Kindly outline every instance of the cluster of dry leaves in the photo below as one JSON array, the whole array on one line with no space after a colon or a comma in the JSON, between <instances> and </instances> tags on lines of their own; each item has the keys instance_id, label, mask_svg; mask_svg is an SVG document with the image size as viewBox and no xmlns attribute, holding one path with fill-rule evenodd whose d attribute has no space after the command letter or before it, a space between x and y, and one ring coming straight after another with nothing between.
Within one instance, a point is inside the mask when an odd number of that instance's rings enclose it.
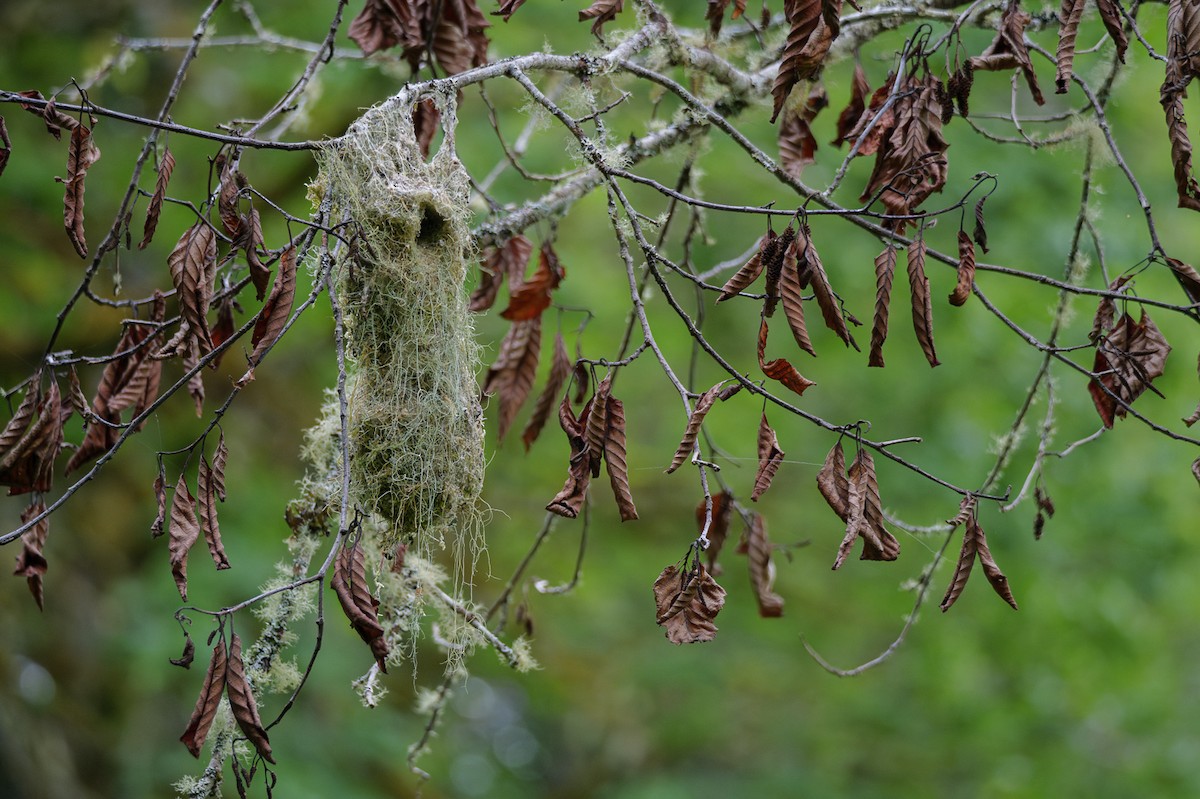
<instances>
[{"instance_id":1,"label":"cluster of dry leaves","mask_svg":"<svg viewBox=\"0 0 1200 799\"><path fill-rule=\"evenodd\" d=\"M275 763L268 736L260 719L257 702L247 679L240 637L234 632L227 647L223 632L213 631L217 639L197 702L181 741L192 755L198 758L223 697L227 698L235 721L261 758L270 763ZM188 638L189 648L177 663L186 667L192 662L191 638Z\"/></svg>"}]
</instances>

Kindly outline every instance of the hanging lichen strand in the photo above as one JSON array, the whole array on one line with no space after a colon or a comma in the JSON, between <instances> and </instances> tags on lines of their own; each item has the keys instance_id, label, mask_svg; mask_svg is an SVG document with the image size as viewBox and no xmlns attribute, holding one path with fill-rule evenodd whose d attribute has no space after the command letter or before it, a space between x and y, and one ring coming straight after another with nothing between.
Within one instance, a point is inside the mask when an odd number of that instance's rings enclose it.
<instances>
[{"instance_id":1,"label":"hanging lichen strand","mask_svg":"<svg viewBox=\"0 0 1200 799\"><path fill-rule=\"evenodd\" d=\"M351 491L354 502L387 524L389 543L402 539L419 553L450 542L459 558L469 548L478 549L481 526L480 496L484 470L482 415L476 379L478 352L463 287L472 248L468 225L468 178L453 149L454 98L437 98L446 134L442 146L428 162L422 156L412 121L413 99L404 94L363 114L346 135L321 151L317 193L329 192L336 219L348 221L343 234L350 242L340 257L338 291L344 309L351 367L348 395Z\"/></svg>"}]
</instances>

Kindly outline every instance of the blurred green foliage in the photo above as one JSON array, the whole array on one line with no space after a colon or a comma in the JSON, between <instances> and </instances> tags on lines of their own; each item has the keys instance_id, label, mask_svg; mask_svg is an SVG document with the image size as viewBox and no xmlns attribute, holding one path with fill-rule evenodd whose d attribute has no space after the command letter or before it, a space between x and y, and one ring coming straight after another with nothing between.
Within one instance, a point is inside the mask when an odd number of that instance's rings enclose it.
<instances>
[{"instance_id":1,"label":"blurred green foliage","mask_svg":"<svg viewBox=\"0 0 1200 799\"><path fill-rule=\"evenodd\" d=\"M689 470L663 475L684 424L677 398L655 363L644 357L623 373L616 390L627 406L632 481L642 520L620 526L610 499L597 489L581 586L564 597L525 591L541 671L515 676L486 651L476 656L422 765L432 776L423 796L676 798L741 796L884 797L1200 796L1196 608L1200 606L1197 488L1187 466L1197 454L1129 420L1045 472L1058 512L1035 543L1029 503L1004 516L985 506L980 517L1023 610L1013 614L976 576L951 614L935 611L953 563L944 563L909 640L887 664L852 680L828 676L802 650L801 634L835 664L849 666L874 656L896 636L914 600L901 586L919 575L942 539L901 534L903 556L895 565L853 562L829 572L841 525L818 497L813 477L834 438L773 408L769 413L788 458L761 504L773 539L783 546L776 589L787 601L783 619L759 619L740 558L727 551L722 583L730 592L715 642L674 648L654 624L650 584L692 541L699 486ZM181 396L51 522L45 613L38 614L18 577L0 584L0 795L14 797L157 797L197 766L178 743L202 675L167 665L182 645L165 543L149 539L155 451L186 444L200 427ZM869 419L875 439L922 436L904 455L960 485L978 485L990 467L993 441L1006 432L1040 359L974 300L957 311L940 302L954 275L932 266L939 368L930 371L907 329L904 286L898 287L886 370L871 370L823 329L812 331L820 358L797 363L818 385L803 397L803 408L838 423ZM251 595L284 556L282 511L302 471L296 451L335 373L327 302L322 299L275 351L223 424L232 454L222 524L233 570L218 574L193 563L193 598L215 608ZM422 652L416 681L394 673L382 708L360 709L348 684L371 664L367 652L330 604L324 647L300 703L271 734L280 769L279 797L410 796L418 783L403 761L426 720L412 710L417 686L437 682L436 652ZM28 375L82 269L61 231L63 150L31 115L6 106L15 155L0 183L0 255L3 271L0 379L10 387ZM993 262L1060 277L1077 200L1082 144L1035 150L985 142L958 121L948 126L951 201L983 170L1001 179L987 207ZM53 91L114 53L114 36L190 36L199 4L102 1L47 4L9 0L0 58L0 87ZM474 591L488 603L525 553L566 470L566 444L552 430L526 455L516 440L489 443L490 557ZM1155 208L1167 251L1194 261L1200 227L1176 208L1157 91L1161 67L1133 48L1110 115L1115 137ZM630 294L599 196L592 196L559 224L557 248L568 274L557 301L595 314L581 341L589 356L612 356ZM306 56L283 50L224 48L201 53L173 119L199 128L260 112L290 85ZM345 60L322 72L295 139L333 135L406 79L405 68ZM535 1L493 29L495 54L586 49L592 42L574 4ZM814 235L835 285L861 319L870 318L876 241L836 220L813 218ZM1135 266L1148 250L1140 209L1117 167L1105 162L1095 216L1113 273ZM96 240L117 204L143 131L106 119L95 130L103 156L88 178L87 217ZM1169 425L1195 407L1195 327L1176 315L1155 315L1175 349L1167 373L1137 407ZM174 73L177 50L136 54L91 94L95 103L152 115ZM700 191L725 203L794 203L741 153L718 141L705 156ZM728 451L726 478L743 494L751 487L759 403L743 394L710 415L715 440ZM954 515L958 498L879 458L884 505L897 516L925 526ZM308 155L247 152L242 167L257 189L303 217L305 183L316 172ZM167 282L165 255L190 212L168 207L153 248L119 253L122 292L135 297ZM1034 284L981 272L981 286L1018 324L1044 332L1056 297ZM718 347L752 363L757 309L707 301L707 332ZM1082 379L1057 371L1056 441L1063 446L1099 427ZM110 352L120 314L82 304L71 314L61 347L96 356ZM700 269L736 255L761 235L761 221L707 214L711 237L692 254ZM323 35L333 3L307 0L257 8L271 30L313 41ZM500 157L475 92L466 93L459 146L464 163L479 175ZM580 524L561 522L530 571L556 584L570 580ZM169 137L178 162L172 193L198 194L207 183L212 144ZM613 113L608 129L619 140L674 110L669 98L651 109L642 98ZM488 89L510 140L524 127L523 98L511 84ZM530 169L561 170L566 138L550 127L533 139ZM979 75L972 110L1008 112L1008 76ZM833 108L815 122L818 140L827 142L850 81L845 62L826 76ZM690 339L668 316L657 316L655 334L674 364L688 363ZM887 35L862 54L873 85L882 80L901 37ZM843 157L824 143L805 180L821 186ZM1152 269L1138 276L1142 294L1177 299L1171 279ZM1029 429L1002 484L1021 482L1037 442ZM209 380L210 404L242 369L236 353ZM762 108L738 120L764 148L774 145ZM247 34L247 23L229 6L216 16L217 35ZM1066 341L1082 341L1094 307L1079 300ZM480 339L493 348L506 325L492 313L478 321ZM1147 5L1140 17L1159 48L1165 8ZM852 204L871 167L856 163L840 196ZM537 189L506 177L494 189L503 198L533 197ZM955 221L947 217L929 234L932 246L952 249ZM683 155L673 155L647 172L673 184ZM651 216L663 207L658 196L630 190ZM1105 55L1079 59L1082 75L1099 75ZM294 649L302 665L313 643L311 624ZM15 498L0 508L8 530L22 507ZM720 375L701 365L694 382L702 390ZM570 309L557 315L569 334L583 317ZM268 243L285 235L280 220L268 218ZM268 695L263 716L272 719L282 698ZM971 32L967 45L981 50L991 36ZM682 19L699 25L700 4L692 4ZM1051 98L1050 113L1078 98Z\"/></svg>"}]
</instances>

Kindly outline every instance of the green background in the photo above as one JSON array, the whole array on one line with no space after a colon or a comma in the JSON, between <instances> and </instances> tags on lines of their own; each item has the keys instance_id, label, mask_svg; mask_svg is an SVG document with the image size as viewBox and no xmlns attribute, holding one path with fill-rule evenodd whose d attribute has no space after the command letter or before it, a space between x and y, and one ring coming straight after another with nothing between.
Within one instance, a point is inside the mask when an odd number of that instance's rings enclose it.
<instances>
[{"instance_id":1,"label":"green background","mask_svg":"<svg viewBox=\"0 0 1200 799\"><path fill-rule=\"evenodd\" d=\"M741 559L727 551L722 584L730 591L714 643L675 648L655 625L650 584L692 541L699 484L690 469L663 475L685 423L678 400L656 364L644 356L617 383L628 414L631 476L641 520L621 525L601 479L593 493L592 526L580 587L564 597L527 592L540 671L515 676L486 651L475 655L426 759L425 797L929 797L1192 796L1200 794L1196 609L1200 604L1195 448L1165 440L1132 419L1045 471L1058 512L1035 543L1030 502L1005 515L986 505L980 518L1022 609L1012 613L976 575L951 613L935 609L953 566L944 562L908 641L886 665L845 681L825 673L803 652L801 633L833 663L850 667L879 653L897 634L914 600L903 584L919 576L943 539L900 533L902 559L829 570L842 527L816 493L814 476L834 436L776 410L768 411L788 458L760 505L780 554L776 589L787 601L783 619L759 619ZM38 614L20 578L0 580L0 795L18 797L156 797L198 766L178 743L202 676L168 665L181 646L165 541L152 541L154 452L185 445L201 427L180 396L51 522L45 613ZM874 439L923 436L897 452L958 485L977 486L994 462L988 450L1008 428L1040 359L973 299L961 310L944 304L954 273L932 265L940 366L930 371L908 329L907 286L897 280L886 369L878 370L814 325L815 360L771 342L817 384L798 404L836 424L870 419ZM205 608L251 596L284 554L282 511L303 471L296 451L335 374L328 305L323 299L271 355L223 425L231 452L222 528L233 569L216 575L194 554L191 595ZM416 686L437 683L437 652L422 651L416 679L396 672L380 709L361 709L348 684L370 666L369 653L330 604L325 646L299 705L271 735L281 774L277 797L410 796L418 785L404 758L426 720L412 710ZM82 268L60 229L64 146L48 138L35 117L3 107L15 153L0 183L0 377L7 388L29 375ZM1061 277L1084 155L1081 143L1040 150L985 143L957 120L948 126L950 181L928 208L959 197L979 170L1001 176L987 209L992 251L980 259ZM200 4L6 3L0 88L53 90L87 73L114 51L114 36L189 36ZM502 446L489 436L490 570L477 577L475 598L489 603L528 548L566 472L566 442L551 428L527 455L514 434ZM1192 214L1176 209L1158 91L1162 67L1133 46L1110 121L1154 208L1167 251L1191 263L1200 237ZM581 343L589 357L613 357L629 294L599 195L562 220L555 245L568 274L556 300L596 314ZM204 50L186 84L174 120L199 127L259 114L292 82L305 56L250 47ZM407 70L393 65L346 60L323 71L296 139L336 135L366 107L398 89ZM814 236L834 285L858 317L870 319L877 240L835 219L814 220ZM531 0L507 25L496 20L492 55L591 47L576 4ZM1149 248L1141 213L1119 171L1106 160L1094 213L1111 275L1137 265ZM1173 430L1197 400L1195 324L1175 314L1154 314L1174 350L1165 375L1136 406ZM107 119L95 131L104 156L88 175L87 216L93 246L113 213L143 132ZM795 198L721 141L704 155L700 191L717 202L794 206ZM174 73L178 51L137 54L91 95L97 104L153 115ZM732 486L744 496L752 486L759 401L743 393L710 416ZM955 514L957 497L877 457L884 507L901 518L926 526ZM308 213L302 187L316 173L309 155L247 152L241 165L255 187L300 217ZM134 297L169 282L164 258L188 214L168 207L151 249L120 252L123 292ZM1017 322L1044 336L1055 296L1028 282L981 272L979 286ZM745 369L753 365L757 310L752 303L712 305L706 306L709 338ZM1078 374L1057 370L1056 446L1094 433L1099 423ZM710 240L693 253L699 270L738 254L762 234L760 219L710 213ZM120 314L83 305L71 316L61 347L98 357L111 351ZM469 170L484 175L500 156L476 93L466 93L459 150ZM308 0L258 10L271 30L313 41L326 30L332 4ZM826 143L849 86L845 61L826 76L832 106L815 124L822 148L804 180L823 186L843 157ZM200 197L215 147L173 136L175 196ZM560 522L529 572L554 584L570 579L580 525ZM530 147L529 167L552 172L574 164L557 129L546 127ZM656 336L683 374L690 341L651 292ZM642 91L608 123L616 141L643 130L655 94ZM978 76L973 113L1008 111L1008 75ZM491 89L510 141L522 129L524 98L511 84ZM880 83L902 38L889 34L863 52L872 87ZM1181 301L1175 282L1154 267L1137 278L1142 295ZM1000 485L1022 483L1037 442L1032 426ZM762 106L737 120L762 147L775 147ZM208 379L210 409L242 367L236 354ZM507 324L491 312L476 325L488 361ZM1082 342L1095 305L1079 299L1064 342ZM1140 15L1149 38L1161 51L1166 8L1151 6ZM216 35L245 35L248 27L230 5L215 17ZM931 246L952 250L957 219L948 215L930 235ZM840 199L852 205L871 168L856 162ZM560 322L573 347L579 312L547 313L547 331ZM509 201L538 191L505 177L494 190ZM646 172L672 183L682 161L673 155ZM1107 55L1079 57L1080 74L1098 77ZM663 210L657 195L630 190L646 214ZM1050 100L1044 114L1077 106L1078 93ZM23 506L17 497L0 505L7 530ZM294 654L303 663L313 636L306 625ZM1044 91L1052 91L1052 65L1036 60ZM720 376L704 365L695 380L701 391ZM988 45L987 32L965 37L972 53ZM268 219L268 245L283 240L281 223ZM264 718L273 718L283 698L265 696ZM675 107L666 99L652 112L667 119ZM680 20L699 26L698 2ZM609 30L634 24L629 10ZM1091 21L1080 41L1099 40ZM1052 50L1054 32L1034 36Z\"/></svg>"}]
</instances>

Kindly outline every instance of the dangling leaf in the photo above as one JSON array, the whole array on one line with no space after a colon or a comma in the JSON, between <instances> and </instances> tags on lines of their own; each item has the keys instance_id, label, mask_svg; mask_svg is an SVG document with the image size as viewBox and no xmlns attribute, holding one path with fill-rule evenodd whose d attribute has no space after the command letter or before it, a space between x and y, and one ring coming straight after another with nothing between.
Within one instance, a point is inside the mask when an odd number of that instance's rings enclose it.
<instances>
[{"instance_id":1,"label":"dangling leaf","mask_svg":"<svg viewBox=\"0 0 1200 799\"><path fill-rule=\"evenodd\" d=\"M713 621L723 606L726 592L712 577L698 560L691 570L679 572L674 565L666 567L655 582L653 587L656 605L656 621L659 626L665 627L667 639L676 644L706 642L714 639L718 629Z\"/></svg>"},{"instance_id":2,"label":"dangling leaf","mask_svg":"<svg viewBox=\"0 0 1200 799\"><path fill-rule=\"evenodd\" d=\"M232 635L226 672L226 692L229 699L232 714L239 727L261 757L269 763L275 764L267 734L261 722L257 703L245 674L245 669L242 656L240 639L236 633Z\"/></svg>"},{"instance_id":3,"label":"dangling leaf","mask_svg":"<svg viewBox=\"0 0 1200 799\"><path fill-rule=\"evenodd\" d=\"M798 346L815 357L817 357L807 330L803 305L803 298L797 258L797 242L793 241L785 252L779 284L779 290L786 319Z\"/></svg>"},{"instance_id":4,"label":"dangling leaf","mask_svg":"<svg viewBox=\"0 0 1200 799\"><path fill-rule=\"evenodd\" d=\"M550 372L545 385L535 404L533 412L522 433L522 440L527 452L536 440L549 417L572 369L572 363L568 355L561 332L556 334Z\"/></svg>"},{"instance_id":5,"label":"dangling leaf","mask_svg":"<svg viewBox=\"0 0 1200 799\"><path fill-rule=\"evenodd\" d=\"M199 538L201 529L196 517L196 501L185 481L184 475L181 475L175 487L170 516L169 544L170 562L173 575L182 600L187 601L187 556L191 548Z\"/></svg>"},{"instance_id":6,"label":"dangling leaf","mask_svg":"<svg viewBox=\"0 0 1200 799\"><path fill-rule=\"evenodd\" d=\"M752 257L724 284L721 290L721 296L717 298L716 302L722 302L736 296L757 279L762 272L764 267L763 257L769 246L776 236L772 231L768 231L760 240L758 252Z\"/></svg>"},{"instance_id":7,"label":"dangling leaf","mask_svg":"<svg viewBox=\"0 0 1200 799\"><path fill-rule=\"evenodd\" d=\"M222 636L218 641L213 651L200 694L186 729L180 739L192 755L198 758L218 709L222 695L225 689L227 669L227 657L225 641Z\"/></svg>"},{"instance_id":8,"label":"dangling leaf","mask_svg":"<svg viewBox=\"0 0 1200 799\"><path fill-rule=\"evenodd\" d=\"M1056 93L1062 94L1067 92L1067 88L1073 76L1073 63L1075 52L1075 44L1079 25L1086 0L1062 0L1059 16L1059 40L1056 56L1057 67L1056 78Z\"/></svg>"},{"instance_id":9,"label":"dangling leaf","mask_svg":"<svg viewBox=\"0 0 1200 799\"><path fill-rule=\"evenodd\" d=\"M696 518L699 532L704 533L706 522L708 523L707 534L709 545L706 551L708 570L718 577L721 573L718 557L728 535L733 508L733 496L726 491L711 496L711 521L709 521L707 503L703 498L698 504L696 510Z\"/></svg>"},{"instance_id":10,"label":"dangling leaf","mask_svg":"<svg viewBox=\"0 0 1200 799\"><path fill-rule=\"evenodd\" d=\"M758 467L753 490L751 494L751 500L756 501L769 489L776 473L785 456L784 452L779 446L777 435L770 426L764 411L761 418L757 442L758 456Z\"/></svg>"},{"instance_id":11,"label":"dangling leaf","mask_svg":"<svg viewBox=\"0 0 1200 799\"><path fill-rule=\"evenodd\" d=\"M817 484L820 492L830 507L840 519L845 520L849 513L849 484L846 475L844 454L840 437L827 455L823 464L817 475Z\"/></svg>"},{"instance_id":12,"label":"dangling leaf","mask_svg":"<svg viewBox=\"0 0 1200 799\"><path fill-rule=\"evenodd\" d=\"M1021 9L1019 0L1010 0L1000 19L996 38L982 54L967 60L967 67L972 73L976 70L1004 71L1020 68L1035 102L1039 105L1045 104L1025 41L1025 29L1032 19L1030 14ZM1064 10L1067 4L1075 0L1064 0Z\"/></svg>"},{"instance_id":13,"label":"dangling leaf","mask_svg":"<svg viewBox=\"0 0 1200 799\"><path fill-rule=\"evenodd\" d=\"M607 427L603 447L605 463L622 522L638 519L638 514L631 493L626 458L626 437L624 407L622 401L614 397L609 397L607 404Z\"/></svg>"},{"instance_id":14,"label":"dangling leaf","mask_svg":"<svg viewBox=\"0 0 1200 799\"><path fill-rule=\"evenodd\" d=\"M469 308L472 312L481 312L490 308L494 303L500 286L506 277L509 277L510 291L516 290L523 283L525 268L532 250L532 243L524 236L519 234L507 240L500 246L488 249L480 266L481 270L480 284L470 297Z\"/></svg>"},{"instance_id":15,"label":"dangling leaf","mask_svg":"<svg viewBox=\"0 0 1200 799\"><path fill-rule=\"evenodd\" d=\"M497 422L498 439L502 440L528 396L535 380L540 352L541 332L541 317L536 317L526 321L514 322L500 345L496 360L490 368L484 380L483 393L497 395L499 403Z\"/></svg>"},{"instance_id":16,"label":"dangling leaf","mask_svg":"<svg viewBox=\"0 0 1200 799\"><path fill-rule=\"evenodd\" d=\"M84 228L84 201L85 181L88 170L100 157L101 153L94 143L90 129L84 125L77 125L72 131L68 154L66 176L63 182L65 186L64 205L64 223L68 238L81 258L86 258L88 254Z\"/></svg>"},{"instance_id":17,"label":"dangling leaf","mask_svg":"<svg viewBox=\"0 0 1200 799\"><path fill-rule=\"evenodd\" d=\"M17 557L14 575L26 577L30 592L40 610L44 610L44 595L43 578L48 568L48 563L44 553L44 547L47 539L49 526L49 516L44 516L21 537L22 551ZM44 502L39 500L30 504L21 514L20 519L23 526L44 513L46 509Z\"/></svg>"},{"instance_id":18,"label":"dangling leaf","mask_svg":"<svg viewBox=\"0 0 1200 799\"><path fill-rule=\"evenodd\" d=\"M623 9L623 0L596 0L586 9L579 11L578 18L580 22L589 19L594 19L591 31L594 36L602 36L604 24L613 20Z\"/></svg>"},{"instance_id":19,"label":"dangling leaf","mask_svg":"<svg viewBox=\"0 0 1200 799\"><path fill-rule=\"evenodd\" d=\"M576 418L572 412L569 397L564 396L559 409L559 417L560 425L567 436L570 448L569 473L563 488L546 506L546 510L567 518L577 518L586 498L591 476L590 456L583 436L584 426L590 413L590 404L584 408L580 418Z\"/></svg>"},{"instance_id":20,"label":"dangling leaf","mask_svg":"<svg viewBox=\"0 0 1200 799\"><path fill-rule=\"evenodd\" d=\"M907 266L910 288L913 326L919 344L931 367L939 366L933 337L932 302L929 283L924 270L926 247L923 236L919 236L908 246L907 257Z\"/></svg>"},{"instance_id":21,"label":"dangling leaf","mask_svg":"<svg viewBox=\"0 0 1200 799\"><path fill-rule=\"evenodd\" d=\"M874 319L868 365L874 367L885 367L882 348L887 336L890 297L897 256L897 250L891 241L884 251L874 260L877 290Z\"/></svg>"},{"instance_id":22,"label":"dangling leaf","mask_svg":"<svg viewBox=\"0 0 1200 799\"><path fill-rule=\"evenodd\" d=\"M821 309L824 321L827 327L849 346L859 349L848 329L839 299L832 289L816 249L812 241L810 230L805 226L797 237L796 245L799 280L802 287L811 285L818 305Z\"/></svg>"},{"instance_id":23,"label":"dangling leaf","mask_svg":"<svg viewBox=\"0 0 1200 799\"><path fill-rule=\"evenodd\" d=\"M798 395L802 395L806 389L817 384L801 375L798 371L788 360L781 358L768 362L764 361L768 330L766 319L762 318L760 325L760 330L758 342L758 358L760 367L766 376L781 383Z\"/></svg>"},{"instance_id":24,"label":"dangling leaf","mask_svg":"<svg viewBox=\"0 0 1200 799\"><path fill-rule=\"evenodd\" d=\"M957 269L957 285L949 297L950 303L955 306L963 306L971 294L974 278L976 264L975 259L974 244L965 232L961 230L958 233L959 261Z\"/></svg>"},{"instance_id":25,"label":"dangling leaf","mask_svg":"<svg viewBox=\"0 0 1200 799\"><path fill-rule=\"evenodd\" d=\"M290 247L281 255L279 268L271 292L267 298L256 322L251 341L253 350L248 357L249 369L235 384L239 387L243 387L254 379L255 369L284 332L293 307L296 284L296 255L294 247Z\"/></svg>"},{"instance_id":26,"label":"dangling leaf","mask_svg":"<svg viewBox=\"0 0 1200 799\"><path fill-rule=\"evenodd\" d=\"M1144 391L1151 388L1152 381L1163 374L1166 359L1172 349L1143 308L1140 322L1135 323L1128 314L1121 315L1110 332L1098 340L1092 378L1088 387L1094 403L1105 427L1111 428L1116 417L1125 417L1128 408Z\"/></svg>"},{"instance_id":27,"label":"dangling leaf","mask_svg":"<svg viewBox=\"0 0 1200 799\"><path fill-rule=\"evenodd\" d=\"M213 348L207 320L207 314L212 296L212 271L216 263L217 249L215 231L202 219L197 222L182 235L168 259L171 276L178 295L181 312L199 346L201 357Z\"/></svg>"},{"instance_id":28,"label":"dangling leaf","mask_svg":"<svg viewBox=\"0 0 1200 799\"><path fill-rule=\"evenodd\" d=\"M346 540L342 546L335 561L331 585L352 628L369 647L381 671L386 673L386 659L389 649L377 612L379 601L371 595L367 582L363 548Z\"/></svg>"},{"instance_id":29,"label":"dangling leaf","mask_svg":"<svg viewBox=\"0 0 1200 799\"><path fill-rule=\"evenodd\" d=\"M783 613L784 599L772 591L775 575L775 570L771 555L771 544L766 530L765 521L761 514L754 513L746 531L746 552L748 559L750 579L758 604L760 617L780 617Z\"/></svg>"},{"instance_id":30,"label":"dangling leaf","mask_svg":"<svg viewBox=\"0 0 1200 799\"><path fill-rule=\"evenodd\" d=\"M137 247L144 250L150 243L156 230L169 182L175 166L175 159L169 148L164 146L163 152L159 161L155 191L151 198L147 207L144 228L144 237Z\"/></svg>"},{"instance_id":31,"label":"dangling leaf","mask_svg":"<svg viewBox=\"0 0 1200 799\"><path fill-rule=\"evenodd\" d=\"M550 242L543 243L540 253L538 268L532 276L518 286L510 282L510 305L501 313L501 317L515 322L529 320L540 316L550 304L552 293L565 277L565 269L561 264Z\"/></svg>"},{"instance_id":32,"label":"dangling leaf","mask_svg":"<svg viewBox=\"0 0 1200 799\"><path fill-rule=\"evenodd\" d=\"M217 570L225 570L231 567L224 550L220 531L216 504L217 500L211 468L206 457L202 454L198 470L199 518L202 532Z\"/></svg>"}]
</instances>

